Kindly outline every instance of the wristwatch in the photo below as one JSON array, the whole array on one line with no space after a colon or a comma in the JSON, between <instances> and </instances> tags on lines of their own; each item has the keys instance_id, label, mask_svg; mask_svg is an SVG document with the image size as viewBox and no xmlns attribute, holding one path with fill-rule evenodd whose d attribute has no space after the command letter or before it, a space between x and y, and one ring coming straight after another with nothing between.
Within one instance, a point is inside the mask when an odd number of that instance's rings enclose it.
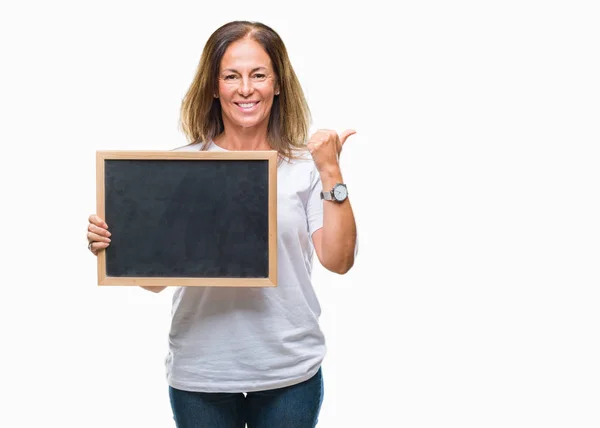
<instances>
[{"instance_id":1,"label":"wristwatch","mask_svg":"<svg viewBox=\"0 0 600 428\"><path fill-rule=\"evenodd\" d=\"M346 185L341 183L336 183L333 189L329 191L325 191L321 192L321 199L324 200L331 201L342 202L347 198L348 194Z\"/></svg>"}]
</instances>

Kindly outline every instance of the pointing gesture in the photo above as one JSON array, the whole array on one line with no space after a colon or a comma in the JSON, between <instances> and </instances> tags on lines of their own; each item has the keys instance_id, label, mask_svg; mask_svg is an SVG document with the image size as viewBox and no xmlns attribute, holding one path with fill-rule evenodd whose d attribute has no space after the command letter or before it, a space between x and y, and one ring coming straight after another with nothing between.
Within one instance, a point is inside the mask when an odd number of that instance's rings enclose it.
<instances>
[{"instance_id":1,"label":"pointing gesture","mask_svg":"<svg viewBox=\"0 0 600 428\"><path fill-rule=\"evenodd\" d=\"M356 133L355 129L346 130L339 135L335 131L326 129L320 129L310 137L306 146L311 154L319 172L329 171L339 168L338 160L343 146L348 137Z\"/></svg>"}]
</instances>

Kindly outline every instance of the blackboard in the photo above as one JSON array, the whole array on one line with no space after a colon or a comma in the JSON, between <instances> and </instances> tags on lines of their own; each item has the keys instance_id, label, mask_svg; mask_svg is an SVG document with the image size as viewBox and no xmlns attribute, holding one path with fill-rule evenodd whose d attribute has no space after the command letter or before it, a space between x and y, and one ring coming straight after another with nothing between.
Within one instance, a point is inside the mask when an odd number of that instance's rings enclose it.
<instances>
[{"instance_id":1,"label":"blackboard","mask_svg":"<svg viewBox=\"0 0 600 428\"><path fill-rule=\"evenodd\" d=\"M277 286L276 191L277 151L184 152L162 151L97 151L97 214L107 222L111 236L111 246L98 254L98 285L191 286Z\"/></svg>"}]
</instances>

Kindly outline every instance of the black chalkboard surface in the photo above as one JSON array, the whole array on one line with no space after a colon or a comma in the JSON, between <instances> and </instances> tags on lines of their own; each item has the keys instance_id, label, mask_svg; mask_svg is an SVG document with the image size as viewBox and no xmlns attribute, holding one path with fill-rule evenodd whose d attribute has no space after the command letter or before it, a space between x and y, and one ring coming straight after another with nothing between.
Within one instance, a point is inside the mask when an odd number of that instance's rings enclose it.
<instances>
[{"instance_id":1,"label":"black chalkboard surface","mask_svg":"<svg viewBox=\"0 0 600 428\"><path fill-rule=\"evenodd\" d=\"M98 285L247 286L277 286L276 209L276 187L277 153L273 151L208 152L134 151L97 151L97 213L107 222L111 235L111 245L98 255Z\"/></svg>"}]
</instances>

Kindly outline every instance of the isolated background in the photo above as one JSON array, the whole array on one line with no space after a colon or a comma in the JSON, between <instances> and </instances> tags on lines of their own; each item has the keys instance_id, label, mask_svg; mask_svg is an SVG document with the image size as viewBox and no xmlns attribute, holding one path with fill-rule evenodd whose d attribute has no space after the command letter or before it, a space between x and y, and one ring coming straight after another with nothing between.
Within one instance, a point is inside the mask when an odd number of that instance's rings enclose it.
<instances>
[{"instance_id":1,"label":"isolated background","mask_svg":"<svg viewBox=\"0 0 600 428\"><path fill-rule=\"evenodd\" d=\"M172 289L156 295L137 288L98 288L95 259L86 249L87 217L95 211L95 150L165 150L187 144L178 127L180 102L194 74L206 38L220 25L234 19L259 20L271 26L282 35L313 112L313 128L356 129L342 153L342 166L359 226L361 248L355 267L344 277L317 268L313 278L323 308L322 323L330 348L323 367L326 391L319 427L474 427L600 427L600 268L600 159L598 155L600 107L600 17L595 1L509 1L340 2L60 1L7 1L0 6L1 67L0 90L2 293L0 297L2 427L173 427L164 371Z\"/></svg>"}]
</instances>

